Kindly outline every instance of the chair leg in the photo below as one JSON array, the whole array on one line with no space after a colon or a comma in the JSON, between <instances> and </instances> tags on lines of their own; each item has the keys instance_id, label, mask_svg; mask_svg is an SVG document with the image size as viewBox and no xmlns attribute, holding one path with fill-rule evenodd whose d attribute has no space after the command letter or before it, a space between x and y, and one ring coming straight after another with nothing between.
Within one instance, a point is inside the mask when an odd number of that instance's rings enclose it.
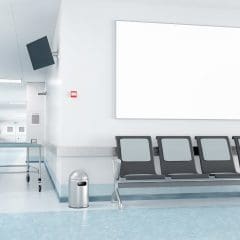
<instances>
[{"instance_id":1,"label":"chair leg","mask_svg":"<svg viewBox=\"0 0 240 240\"><path fill-rule=\"evenodd\" d=\"M118 188L118 184L116 182L115 186L115 190L114 193L117 199L118 204L118 208L121 209L123 208L123 206L120 196Z\"/></svg>"},{"instance_id":2,"label":"chair leg","mask_svg":"<svg viewBox=\"0 0 240 240\"><path fill-rule=\"evenodd\" d=\"M117 197L115 191L112 193L111 202L113 203L117 202Z\"/></svg>"}]
</instances>

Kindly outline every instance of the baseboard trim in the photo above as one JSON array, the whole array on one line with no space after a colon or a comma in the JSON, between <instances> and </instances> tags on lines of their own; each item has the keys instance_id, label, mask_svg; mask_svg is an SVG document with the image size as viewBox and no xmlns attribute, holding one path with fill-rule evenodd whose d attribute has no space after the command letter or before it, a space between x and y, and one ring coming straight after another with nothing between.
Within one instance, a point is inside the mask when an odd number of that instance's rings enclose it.
<instances>
[{"instance_id":1,"label":"baseboard trim","mask_svg":"<svg viewBox=\"0 0 240 240\"><path fill-rule=\"evenodd\" d=\"M61 198L58 192L57 187L56 188L55 182L54 182L49 170L47 165L45 161L44 163L45 167L48 175L52 184L57 197L60 202L61 202Z\"/></svg>"},{"instance_id":2,"label":"baseboard trim","mask_svg":"<svg viewBox=\"0 0 240 240\"><path fill-rule=\"evenodd\" d=\"M92 202L107 201L111 201L111 196L89 196L89 201ZM68 202L68 198L66 197L61 197L60 196L59 201L63 203L64 202Z\"/></svg>"},{"instance_id":3,"label":"baseboard trim","mask_svg":"<svg viewBox=\"0 0 240 240\"><path fill-rule=\"evenodd\" d=\"M121 199L124 200L128 201L145 200L160 200L158 201L165 200L170 200L191 199L198 199L219 198L225 198L240 197L240 192L214 192L210 193L188 193L168 194L150 194L138 195L132 194L134 195L121 195ZM89 199L90 202L107 201L111 201L111 196L90 196ZM60 202L67 202L69 198L65 197L61 197L63 198L59 198Z\"/></svg>"}]
</instances>

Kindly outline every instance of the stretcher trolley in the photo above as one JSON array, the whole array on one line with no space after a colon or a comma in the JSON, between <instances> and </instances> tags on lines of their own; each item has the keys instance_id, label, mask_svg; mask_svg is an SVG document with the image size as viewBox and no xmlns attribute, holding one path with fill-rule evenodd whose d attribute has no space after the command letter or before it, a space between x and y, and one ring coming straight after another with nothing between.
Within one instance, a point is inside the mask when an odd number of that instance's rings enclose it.
<instances>
[{"instance_id":1,"label":"stretcher trolley","mask_svg":"<svg viewBox=\"0 0 240 240\"><path fill-rule=\"evenodd\" d=\"M29 182L30 182L30 173L33 173L38 174L38 180L37 178L38 184L38 191L41 192L42 190L42 175L41 171L42 157L42 146L41 144L33 143L22 142L18 143L14 142L4 142L0 143L0 148L7 148L11 149L18 148L26 148L27 152L26 157L26 164L22 165L18 164L6 165L0 165L0 169L16 167L19 168L25 168L24 170L18 171L8 171L4 170L0 171L0 174L11 174L26 173L26 181ZM29 153L31 148L35 148L38 149L38 155L39 153L38 162L38 167L32 166L30 163L30 155Z\"/></svg>"}]
</instances>

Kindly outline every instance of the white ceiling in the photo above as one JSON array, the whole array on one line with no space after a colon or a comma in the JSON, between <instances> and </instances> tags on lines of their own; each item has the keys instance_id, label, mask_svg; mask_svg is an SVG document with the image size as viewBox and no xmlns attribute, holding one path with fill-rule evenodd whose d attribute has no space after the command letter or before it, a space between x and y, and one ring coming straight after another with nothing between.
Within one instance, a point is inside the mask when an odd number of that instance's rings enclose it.
<instances>
[{"instance_id":1,"label":"white ceiling","mask_svg":"<svg viewBox=\"0 0 240 240\"><path fill-rule=\"evenodd\" d=\"M22 79L27 82L43 82L45 77L45 69L33 71L31 63L26 48L26 44L39 38L47 35L51 44L53 37L57 19L60 2L60 0L43 0L39 1L27 0L0 0L0 78L17 79Z\"/></svg>"}]
</instances>

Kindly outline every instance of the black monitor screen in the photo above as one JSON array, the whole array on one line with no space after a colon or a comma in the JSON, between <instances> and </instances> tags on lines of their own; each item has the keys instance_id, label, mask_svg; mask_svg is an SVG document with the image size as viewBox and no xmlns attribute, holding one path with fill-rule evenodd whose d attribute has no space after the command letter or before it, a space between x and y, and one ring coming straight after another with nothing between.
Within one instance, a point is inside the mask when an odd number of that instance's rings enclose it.
<instances>
[{"instance_id":1,"label":"black monitor screen","mask_svg":"<svg viewBox=\"0 0 240 240\"><path fill-rule=\"evenodd\" d=\"M33 69L36 70L47 66L52 65L55 63L53 58L49 43L47 37L47 36L44 37L28 44L27 45L28 52L32 63Z\"/></svg>"}]
</instances>

